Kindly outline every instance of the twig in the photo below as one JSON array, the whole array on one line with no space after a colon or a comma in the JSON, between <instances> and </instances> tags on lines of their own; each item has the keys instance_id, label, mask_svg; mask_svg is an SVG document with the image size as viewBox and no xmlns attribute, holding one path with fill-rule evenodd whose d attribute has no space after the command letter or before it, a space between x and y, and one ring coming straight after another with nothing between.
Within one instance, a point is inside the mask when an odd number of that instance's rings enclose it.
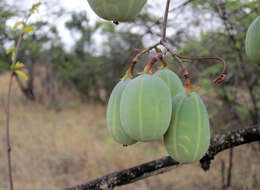
<instances>
[{"instance_id":1,"label":"twig","mask_svg":"<svg viewBox=\"0 0 260 190\"><path fill-rule=\"evenodd\" d=\"M9 176L10 190L12 190L14 189L13 184L12 170L11 153L10 135L10 111L11 93L12 85L13 81L14 71L12 70L10 75L8 91L7 105L6 112L6 144L7 148L8 164L8 170ZM15 50L15 55L11 65L15 65L17 57L19 46L20 48L21 41L24 34L23 32L22 32L19 37Z\"/></svg>"},{"instance_id":2,"label":"twig","mask_svg":"<svg viewBox=\"0 0 260 190\"><path fill-rule=\"evenodd\" d=\"M177 7L174 8L169 11L170 12L174 12L174 11L184 7L193 1L195 0L187 0L187 1Z\"/></svg>"},{"instance_id":3,"label":"twig","mask_svg":"<svg viewBox=\"0 0 260 190\"><path fill-rule=\"evenodd\" d=\"M227 66L226 62L223 58L216 56L207 56L199 57L201 56L195 57L182 56L178 54L171 49L166 42L162 41L161 40L160 44L165 47L166 50L174 57L178 60L183 71L187 70L183 65L182 63L185 62L190 62L192 60L217 60L222 62L223 64L223 68L221 72L220 76L219 76L214 80L214 84L215 83L219 84L220 83L225 79L226 75Z\"/></svg>"},{"instance_id":4,"label":"twig","mask_svg":"<svg viewBox=\"0 0 260 190\"><path fill-rule=\"evenodd\" d=\"M9 125L10 121L10 101L12 85L13 71L11 71L10 80L9 79L8 96L7 102L6 115L6 143L7 149L8 165L9 181L10 185L10 189L12 190L14 189L13 186L12 168L11 157L11 153L10 136L10 129Z\"/></svg>"},{"instance_id":5,"label":"twig","mask_svg":"<svg viewBox=\"0 0 260 190\"><path fill-rule=\"evenodd\" d=\"M195 57L182 56L178 54L175 55L182 59L189 60L217 60L222 62L223 64L223 68L221 74L225 74L227 69L227 65L225 60L223 58L216 56L207 56L199 57L201 56Z\"/></svg>"},{"instance_id":6,"label":"twig","mask_svg":"<svg viewBox=\"0 0 260 190\"><path fill-rule=\"evenodd\" d=\"M14 188L13 183L12 168L11 156L11 152L10 133L10 110L11 96L11 92L13 81L13 77L15 74L15 73L12 69L11 71L9 82L8 93L7 101L6 114L6 142L7 150L8 168L9 178L10 190L13 190ZM24 34L23 30L19 36L18 41L15 48L14 53L15 51L14 57L12 60L11 66L15 66L17 58L19 48L21 44L22 39L24 35ZM25 26L29 19L32 14L31 10L30 12L26 17L23 22L24 26Z\"/></svg>"},{"instance_id":7,"label":"twig","mask_svg":"<svg viewBox=\"0 0 260 190\"><path fill-rule=\"evenodd\" d=\"M166 7L164 15L164 19L162 32L161 41L149 47L142 50L136 49L135 50L140 52L134 57L134 58L131 63L131 65L129 69L127 71L123 78L123 80L127 78L128 77L133 78L133 72L134 68L141 56L153 49L156 48L157 48L157 46L161 44L161 43L166 41L166 37L167 23L169 11L169 7L170 3L171 0L167 0Z\"/></svg>"},{"instance_id":8,"label":"twig","mask_svg":"<svg viewBox=\"0 0 260 190\"><path fill-rule=\"evenodd\" d=\"M221 178L222 186L222 190L225 190L225 162L222 158L221 161Z\"/></svg>"},{"instance_id":9,"label":"twig","mask_svg":"<svg viewBox=\"0 0 260 190\"><path fill-rule=\"evenodd\" d=\"M140 58L141 56L155 48L161 43L159 42L142 50L134 57L129 68L126 73L122 79L123 80L124 80L129 77L129 78L133 78L133 73L135 66Z\"/></svg>"},{"instance_id":10,"label":"twig","mask_svg":"<svg viewBox=\"0 0 260 190\"><path fill-rule=\"evenodd\" d=\"M163 52L161 50L161 48L160 50L157 46L155 49L157 53L159 60L160 58L161 66L158 68L160 69L164 67L167 67L168 65L166 61L163 57Z\"/></svg>"},{"instance_id":11,"label":"twig","mask_svg":"<svg viewBox=\"0 0 260 190\"><path fill-rule=\"evenodd\" d=\"M164 61L162 57L161 53L157 53L145 67L144 69L144 73L152 73L152 68L155 63L159 60Z\"/></svg>"},{"instance_id":12,"label":"twig","mask_svg":"<svg viewBox=\"0 0 260 190\"><path fill-rule=\"evenodd\" d=\"M109 174L99 178L92 181L86 182L85 184L76 186L74 187L68 188L65 190L91 190L112 189L113 187L120 186L136 182L136 181L167 172L174 168L181 165L179 163L168 156L149 162L130 168L120 171ZM211 144L207 153L200 161L202 169L206 171L210 168L210 163L218 153L231 148L256 141L260 141L260 126L253 126L255 127L246 128L237 130L229 131L227 133L215 135L211 138Z\"/></svg>"},{"instance_id":13,"label":"twig","mask_svg":"<svg viewBox=\"0 0 260 190\"><path fill-rule=\"evenodd\" d=\"M233 157L234 151L233 153L233 149L232 147L229 151L229 165L227 178L227 182L226 187L230 187L232 182L232 175L233 161Z\"/></svg>"},{"instance_id":14,"label":"twig","mask_svg":"<svg viewBox=\"0 0 260 190\"><path fill-rule=\"evenodd\" d=\"M182 63L184 62L177 56L176 57L176 53L170 48L166 42L162 41L160 43L171 55L177 59L180 64L179 64L182 70L186 69L185 68Z\"/></svg>"},{"instance_id":15,"label":"twig","mask_svg":"<svg viewBox=\"0 0 260 190\"><path fill-rule=\"evenodd\" d=\"M164 15L164 19L162 32L162 36L161 41L165 42L166 40L166 36L167 24L169 11L170 1L172 0L167 0L165 11Z\"/></svg>"}]
</instances>

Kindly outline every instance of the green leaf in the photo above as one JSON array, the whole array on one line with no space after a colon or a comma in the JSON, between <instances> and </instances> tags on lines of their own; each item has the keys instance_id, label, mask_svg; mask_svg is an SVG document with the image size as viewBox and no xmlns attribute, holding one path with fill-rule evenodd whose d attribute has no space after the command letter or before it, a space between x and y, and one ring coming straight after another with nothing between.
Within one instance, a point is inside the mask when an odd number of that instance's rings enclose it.
<instances>
[{"instance_id":1,"label":"green leaf","mask_svg":"<svg viewBox=\"0 0 260 190\"><path fill-rule=\"evenodd\" d=\"M21 78L26 81L27 79L28 81L28 76L22 71L15 70L15 73Z\"/></svg>"},{"instance_id":2,"label":"green leaf","mask_svg":"<svg viewBox=\"0 0 260 190\"><path fill-rule=\"evenodd\" d=\"M23 33L28 33L34 31L34 27L30 26L27 26L23 28Z\"/></svg>"},{"instance_id":3,"label":"green leaf","mask_svg":"<svg viewBox=\"0 0 260 190\"><path fill-rule=\"evenodd\" d=\"M15 23L13 27L13 29L15 29L20 25L24 23L23 21L19 21Z\"/></svg>"},{"instance_id":4,"label":"green leaf","mask_svg":"<svg viewBox=\"0 0 260 190\"><path fill-rule=\"evenodd\" d=\"M35 11L39 12L38 9L38 8L41 4L41 2L40 2L33 4L32 8L30 10L33 15L35 12Z\"/></svg>"},{"instance_id":5,"label":"green leaf","mask_svg":"<svg viewBox=\"0 0 260 190\"><path fill-rule=\"evenodd\" d=\"M15 49L16 48L13 47L9 48L6 52L6 54L9 54L15 50Z\"/></svg>"},{"instance_id":6,"label":"green leaf","mask_svg":"<svg viewBox=\"0 0 260 190\"><path fill-rule=\"evenodd\" d=\"M39 7L41 4L41 2L40 2L33 4L33 6L31 7L35 8Z\"/></svg>"}]
</instances>

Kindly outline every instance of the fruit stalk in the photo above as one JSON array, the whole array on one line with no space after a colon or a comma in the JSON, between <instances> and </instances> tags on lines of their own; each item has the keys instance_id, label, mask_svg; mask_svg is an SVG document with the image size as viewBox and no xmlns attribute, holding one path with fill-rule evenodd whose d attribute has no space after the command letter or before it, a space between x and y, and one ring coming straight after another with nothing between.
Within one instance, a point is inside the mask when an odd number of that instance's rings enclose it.
<instances>
[{"instance_id":1,"label":"fruit stalk","mask_svg":"<svg viewBox=\"0 0 260 190\"><path fill-rule=\"evenodd\" d=\"M185 89L188 96L189 96L192 89L192 85L190 79L189 73L187 68L184 68L183 73L184 73L185 83Z\"/></svg>"},{"instance_id":2,"label":"fruit stalk","mask_svg":"<svg viewBox=\"0 0 260 190\"><path fill-rule=\"evenodd\" d=\"M158 60L158 59L162 60L163 59L161 54L159 53L157 53L157 55L153 57L151 61L146 65L144 69L144 73L147 73L152 74L152 67Z\"/></svg>"},{"instance_id":3,"label":"fruit stalk","mask_svg":"<svg viewBox=\"0 0 260 190\"><path fill-rule=\"evenodd\" d=\"M157 43L149 47L144 49L136 55L132 61L130 66L126 73L122 79L123 80L124 80L129 77L129 78L133 79L134 78L134 74L133 74L135 66L142 55L143 55L153 49L157 47L160 43L160 42Z\"/></svg>"},{"instance_id":4,"label":"fruit stalk","mask_svg":"<svg viewBox=\"0 0 260 190\"><path fill-rule=\"evenodd\" d=\"M155 47L155 49L157 53L162 64L161 65L159 68L159 70L163 68L168 66L167 62L165 60L162 55L162 52L159 48Z\"/></svg>"},{"instance_id":5,"label":"fruit stalk","mask_svg":"<svg viewBox=\"0 0 260 190\"><path fill-rule=\"evenodd\" d=\"M133 79L134 77L133 73L135 66L137 62L138 61L134 60L131 62L131 65L122 79L122 80L126 80L128 78Z\"/></svg>"}]
</instances>

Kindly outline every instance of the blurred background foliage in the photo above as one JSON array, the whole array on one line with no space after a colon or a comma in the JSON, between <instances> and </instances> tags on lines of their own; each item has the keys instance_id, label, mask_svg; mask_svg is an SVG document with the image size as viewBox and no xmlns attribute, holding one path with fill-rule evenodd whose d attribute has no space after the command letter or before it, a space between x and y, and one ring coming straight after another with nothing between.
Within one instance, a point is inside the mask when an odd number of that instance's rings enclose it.
<instances>
[{"instance_id":1,"label":"blurred background foliage","mask_svg":"<svg viewBox=\"0 0 260 190\"><path fill-rule=\"evenodd\" d=\"M16 77L18 88L28 102L38 102L49 108L59 111L70 102L102 104L106 104L112 89L124 74L137 52L135 48L141 49L150 45L160 39L162 19L162 13L155 11L159 6L163 10L164 6L157 2L150 1L135 23L121 23L117 26L111 23L100 20L90 22L89 15L84 11L66 13L64 9L57 10L59 15L68 14L70 19L65 22L65 28L70 31L72 37L75 37L75 42L72 48L67 49L56 25L47 20L31 22L36 31L25 36L17 59L25 64L25 72L29 75L29 80L25 82ZM172 48L182 55L191 56L218 56L223 58L227 61L228 69L226 80L221 85L216 85L212 82L223 67L215 61L193 61L187 65L191 75L193 84L207 105L213 134L217 131L259 124L260 106L260 67L251 62L245 54L244 45L245 36L248 26L260 13L260 2L256 0L187 0L171 10L168 26L168 41ZM13 19L20 18L24 12L14 5L10 5L4 0L0 0L0 77L8 73L10 58L6 53L9 47L13 45L17 39L19 33L19 29L14 30L7 22ZM167 55L167 59L171 68L183 79L177 61ZM141 71L144 65L155 52L151 52L142 59L135 70ZM63 100L64 94L69 95L70 99ZM57 18L56 14L48 16ZM254 149L260 149L259 147L254 145Z\"/></svg>"},{"instance_id":2,"label":"blurred background foliage","mask_svg":"<svg viewBox=\"0 0 260 190\"><path fill-rule=\"evenodd\" d=\"M72 36L76 36L74 46L68 50L64 50L66 45L62 40L57 26L48 21L39 21L31 23L36 29L34 33L25 36L19 55L19 60L25 63L29 79L25 84L16 77L20 88L27 99L34 101L41 101L41 92L36 93L37 86L41 85L50 98L43 103L51 106L59 103L59 94L56 90L60 88L72 88L80 94L80 101L106 103L113 88L123 75L136 53L135 48L140 49L159 39L162 19L157 14L153 14L153 9L157 4L147 4L147 6L135 23L115 25L99 20L94 23L90 24L89 17L85 11L69 13L71 18L65 22L66 29L70 31ZM168 40L172 47L182 55L195 56L204 56L217 55L225 59L228 64L228 73L226 81L221 85L214 85L211 81L221 69L221 65L211 61L194 61L188 65L195 85L200 87L200 91L205 94L212 103L208 104L214 120L211 124L217 126L224 121L234 121L232 125L245 124L257 124L259 120L259 68L247 59L244 49L244 41L246 32L249 25L259 14L260 8L259 1L244 0L230 1L226 0L206 1L193 0L184 2L169 12L175 17L170 17L168 26L169 36ZM9 5L2 0L0 4L1 23L0 44L0 74L8 71L9 58L5 53L7 49L17 38L19 30L15 30L7 25L7 21L22 14L21 10L14 6ZM177 67L173 67L176 61L169 57L170 64L175 71L181 74ZM138 68L139 72L149 57L147 55ZM65 14L64 10L60 8L59 15ZM96 43L97 38L102 39L100 43ZM41 82L35 85L35 80ZM184 10L188 14L181 14Z\"/></svg>"}]
</instances>

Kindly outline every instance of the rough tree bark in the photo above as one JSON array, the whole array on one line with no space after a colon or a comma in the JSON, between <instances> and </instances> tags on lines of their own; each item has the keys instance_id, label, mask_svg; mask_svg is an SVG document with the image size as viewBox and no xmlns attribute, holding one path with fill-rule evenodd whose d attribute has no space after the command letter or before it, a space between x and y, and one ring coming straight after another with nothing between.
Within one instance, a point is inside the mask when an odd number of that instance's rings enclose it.
<instances>
[{"instance_id":1,"label":"rough tree bark","mask_svg":"<svg viewBox=\"0 0 260 190\"><path fill-rule=\"evenodd\" d=\"M65 190L91 190L113 189L113 187L129 184L145 178L167 172L176 167L182 165L175 161L171 157L167 156L160 159L149 162L130 168L120 171L109 174L84 184L69 188ZM215 135L211 138L211 144L207 153L200 161L202 169L206 171L210 169L210 163L219 152L241 145L249 143L256 141L260 141L260 126L253 126L253 127L235 130L229 131L223 134L219 134Z\"/></svg>"}]
</instances>

